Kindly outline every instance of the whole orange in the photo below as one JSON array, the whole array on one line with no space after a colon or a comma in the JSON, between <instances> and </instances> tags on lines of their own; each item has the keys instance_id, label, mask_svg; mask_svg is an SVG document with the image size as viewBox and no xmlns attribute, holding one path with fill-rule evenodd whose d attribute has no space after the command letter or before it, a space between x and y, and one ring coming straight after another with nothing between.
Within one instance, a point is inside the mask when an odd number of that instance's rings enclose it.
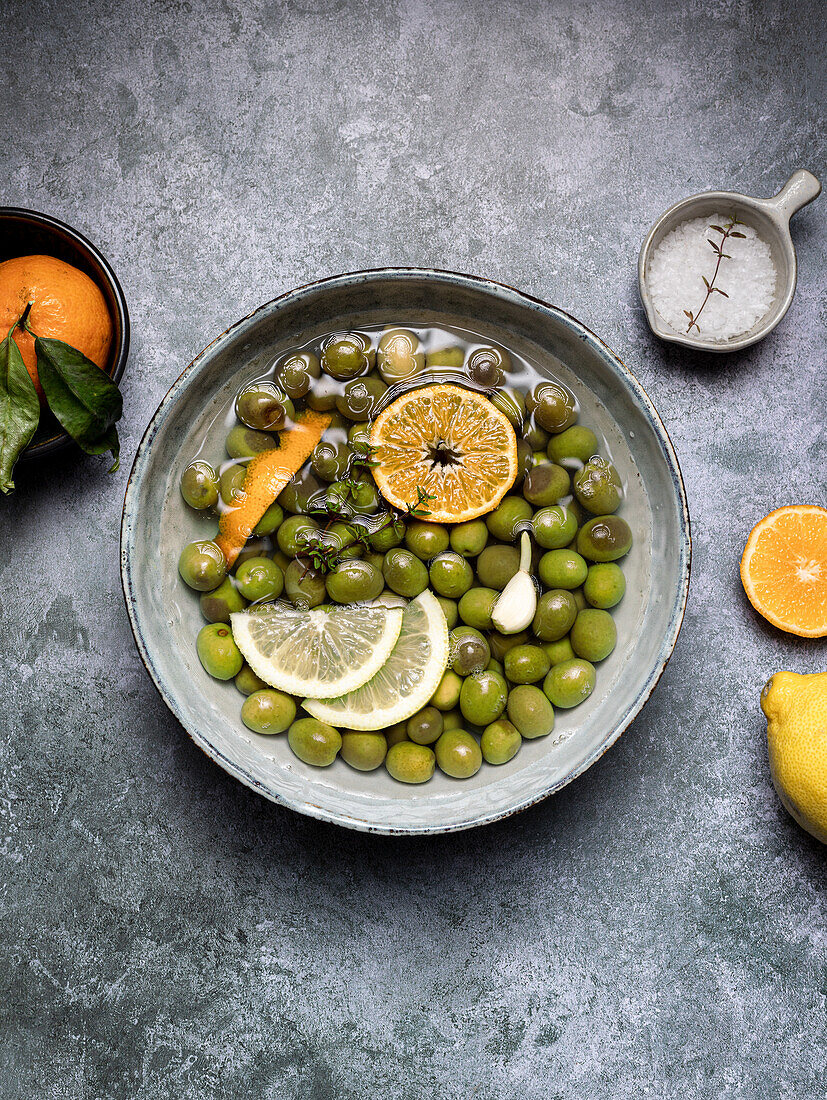
<instances>
[{"instance_id":1,"label":"whole orange","mask_svg":"<svg viewBox=\"0 0 827 1100\"><path fill-rule=\"evenodd\" d=\"M33 304L27 321L35 335L59 339L81 352L101 369L106 370L113 337L112 321L102 292L88 275L63 261L45 254L13 258L0 264L0 339L4 338L13 324L22 316L28 303ZM43 393L38 378L33 337L26 331L17 328L14 337L42 403Z\"/></svg>"}]
</instances>

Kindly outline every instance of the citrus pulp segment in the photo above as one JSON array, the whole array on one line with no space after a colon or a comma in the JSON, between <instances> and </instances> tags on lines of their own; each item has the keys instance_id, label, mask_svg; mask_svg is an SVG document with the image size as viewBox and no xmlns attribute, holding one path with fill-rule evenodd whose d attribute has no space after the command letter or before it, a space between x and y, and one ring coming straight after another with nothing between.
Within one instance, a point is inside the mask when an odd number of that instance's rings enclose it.
<instances>
[{"instance_id":1,"label":"citrus pulp segment","mask_svg":"<svg viewBox=\"0 0 827 1100\"><path fill-rule=\"evenodd\" d=\"M339 698L326 700L305 699L302 705L314 718L342 727L359 730L373 730L385 728L407 719L428 702L438 686L446 669L449 649L447 624L441 606L433 594L427 590L409 603L405 610L399 638L387 661L369 681L359 688Z\"/></svg>"},{"instance_id":2,"label":"citrus pulp segment","mask_svg":"<svg viewBox=\"0 0 827 1100\"><path fill-rule=\"evenodd\" d=\"M484 394L449 384L436 384L407 392L395 400L377 417L371 429L370 442L376 449L373 475L380 492L393 506L404 510L407 504L418 502L418 488L429 494L427 521L435 523L456 523L470 520L494 509L516 480L518 462L516 436L510 421Z\"/></svg>"},{"instance_id":3,"label":"citrus pulp segment","mask_svg":"<svg viewBox=\"0 0 827 1100\"><path fill-rule=\"evenodd\" d=\"M231 617L233 636L237 646L256 675L273 687L292 695L325 698L340 696L361 686L385 664L400 634L403 616L402 609L378 606L346 605L302 610L278 601L250 611L234 613Z\"/></svg>"}]
</instances>

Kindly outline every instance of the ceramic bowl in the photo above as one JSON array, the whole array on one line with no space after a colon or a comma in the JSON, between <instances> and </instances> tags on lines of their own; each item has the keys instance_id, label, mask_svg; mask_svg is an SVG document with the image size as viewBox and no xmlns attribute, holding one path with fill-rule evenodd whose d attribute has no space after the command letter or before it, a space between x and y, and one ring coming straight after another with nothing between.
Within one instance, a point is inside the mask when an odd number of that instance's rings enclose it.
<instances>
[{"instance_id":1,"label":"ceramic bowl","mask_svg":"<svg viewBox=\"0 0 827 1100\"><path fill-rule=\"evenodd\" d=\"M580 775L620 736L647 700L672 653L684 612L690 566L690 536L685 491L672 445L653 405L633 375L600 339L564 312L506 286L469 276L437 271L394 269L345 274L297 289L265 305L218 337L189 365L159 406L137 451L126 494L121 537L121 570L127 608L141 657L164 700L196 743L229 773L273 801L309 815L360 830L412 834L447 832L490 822L532 805ZM282 350L330 331L390 322L468 328L531 358L541 371L558 377L574 391L582 407L582 420L603 434L628 488L623 510L637 541L624 566L629 587L616 613L619 643L611 657L599 666L597 689L588 701L572 711L559 711L555 731L545 739L527 741L508 765L482 768L471 780L456 781L439 774L421 788L394 782L383 769L365 775L338 760L328 769L313 769L293 757L284 737L257 737L243 726L238 715L242 699L232 684L215 682L200 668L194 638L203 623L196 597L177 576L177 560L184 543L211 535L208 521L187 509L179 496L179 479L199 437L240 386L263 372Z\"/></svg>"},{"instance_id":2,"label":"ceramic bowl","mask_svg":"<svg viewBox=\"0 0 827 1100\"><path fill-rule=\"evenodd\" d=\"M126 302L120 285L110 264L99 250L79 232L56 218L30 210L0 206L0 262L19 256L41 254L54 256L84 271L98 285L104 296L114 325L114 336L107 372L118 383L123 375L129 351L130 327ZM43 412L38 430L21 457L21 461L51 454L73 443L48 411Z\"/></svg>"},{"instance_id":3,"label":"ceramic bowl","mask_svg":"<svg viewBox=\"0 0 827 1100\"><path fill-rule=\"evenodd\" d=\"M743 349L760 341L776 327L789 309L795 291L797 279L797 259L789 227L791 216L821 193L821 185L817 178L805 169L795 173L775 196L767 199L760 199L732 192L706 192L688 197L669 208L653 225L642 246L638 262L638 278L640 294L648 322L653 332L665 341L708 352L723 353ZM752 226L769 246L777 275L774 300L769 310L749 331L727 340L714 340L675 331L655 310L648 287L650 258L664 237L683 222L717 213L722 216L734 212L740 222Z\"/></svg>"}]
</instances>

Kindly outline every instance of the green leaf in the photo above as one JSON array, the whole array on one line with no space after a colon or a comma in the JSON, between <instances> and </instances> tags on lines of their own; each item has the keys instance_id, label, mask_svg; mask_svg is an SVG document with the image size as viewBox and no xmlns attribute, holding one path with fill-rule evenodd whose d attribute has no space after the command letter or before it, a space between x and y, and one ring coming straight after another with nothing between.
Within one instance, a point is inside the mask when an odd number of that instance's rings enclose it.
<instances>
[{"instance_id":1,"label":"green leaf","mask_svg":"<svg viewBox=\"0 0 827 1100\"><path fill-rule=\"evenodd\" d=\"M709 227L711 229L724 235L725 231L721 226L712 223Z\"/></svg>"},{"instance_id":2,"label":"green leaf","mask_svg":"<svg viewBox=\"0 0 827 1100\"><path fill-rule=\"evenodd\" d=\"M122 415L122 397L117 386L104 372L81 353L60 340L36 337L35 342L39 377L49 407L61 425L86 453L95 455L111 451L114 461L110 472L117 470L119 465L119 443L115 425Z\"/></svg>"},{"instance_id":3,"label":"green leaf","mask_svg":"<svg viewBox=\"0 0 827 1100\"><path fill-rule=\"evenodd\" d=\"M0 489L5 495L15 488L11 475L16 461L33 436L39 422L40 404L35 388L16 343L12 337L16 324L0 344Z\"/></svg>"},{"instance_id":4,"label":"green leaf","mask_svg":"<svg viewBox=\"0 0 827 1100\"><path fill-rule=\"evenodd\" d=\"M734 238L746 239L746 234L736 231L732 231L729 235Z\"/></svg>"}]
</instances>

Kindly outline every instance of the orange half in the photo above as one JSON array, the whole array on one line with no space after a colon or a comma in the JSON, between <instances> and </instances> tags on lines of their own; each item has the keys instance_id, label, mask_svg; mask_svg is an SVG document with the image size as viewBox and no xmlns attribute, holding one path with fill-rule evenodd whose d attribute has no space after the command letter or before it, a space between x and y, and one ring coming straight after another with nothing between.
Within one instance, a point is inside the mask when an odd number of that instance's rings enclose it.
<instances>
[{"instance_id":1,"label":"orange half","mask_svg":"<svg viewBox=\"0 0 827 1100\"><path fill-rule=\"evenodd\" d=\"M740 572L745 591L754 608L771 623L782 630L803 637L827 637L827 509L807 504L778 508L760 521L753 529L748 539L741 561Z\"/></svg>"},{"instance_id":2,"label":"orange half","mask_svg":"<svg viewBox=\"0 0 827 1100\"><path fill-rule=\"evenodd\" d=\"M423 506L431 513L424 519L436 523L460 523L479 517L495 508L515 482L518 464L516 436L510 421L485 395L451 384L435 384L408 392L395 400L375 420L370 433L370 442L376 448L375 459L378 464L372 471L378 488L388 502L400 510L418 501L418 487L433 498Z\"/></svg>"}]
</instances>

